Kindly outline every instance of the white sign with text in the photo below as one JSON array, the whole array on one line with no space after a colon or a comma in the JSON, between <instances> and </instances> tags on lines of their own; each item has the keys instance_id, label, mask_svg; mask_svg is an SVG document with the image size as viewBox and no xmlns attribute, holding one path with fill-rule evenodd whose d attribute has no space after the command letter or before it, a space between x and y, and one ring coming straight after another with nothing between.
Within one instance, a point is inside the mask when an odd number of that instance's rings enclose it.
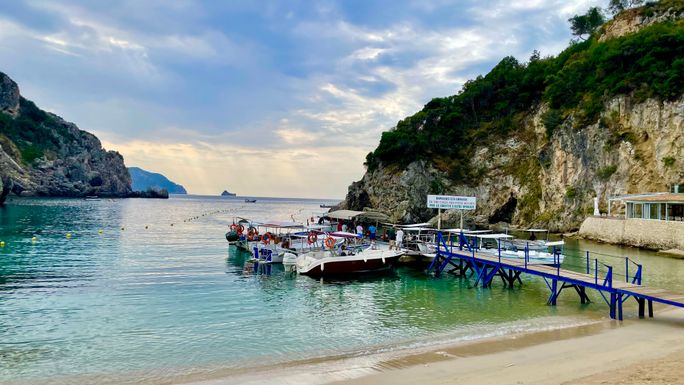
<instances>
[{"instance_id":1,"label":"white sign with text","mask_svg":"<svg viewBox=\"0 0 684 385\"><path fill-rule=\"evenodd\" d=\"M472 210L476 210L476 197L460 196L432 195L427 195L427 208L451 209Z\"/></svg>"}]
</instances>

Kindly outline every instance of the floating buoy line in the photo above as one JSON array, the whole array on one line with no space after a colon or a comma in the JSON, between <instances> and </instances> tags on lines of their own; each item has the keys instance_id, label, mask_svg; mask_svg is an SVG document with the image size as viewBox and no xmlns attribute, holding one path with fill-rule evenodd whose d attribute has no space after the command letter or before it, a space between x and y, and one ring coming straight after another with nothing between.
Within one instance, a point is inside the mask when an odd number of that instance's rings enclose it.
<instances>
[{"instance_id":1,"label":"floating buoy line","mask_svg":"<svg viewBox=\"0 0 684 385\"><path fill-rule=\"evenodd\" d=\"M188 223L207 217L215 215L234 213L244 208L246 206L239 206L241 207L227 209L215 210L207 212L197 215L183 219L183 223ZM64 235L66 240L70 240L75 237L76 237L76 233L72 231L67 231ZM30 239L30 241L33 245L39 243L38 235L34 235ZM4 248L9 245L4 240L0 240L0 249ZM100 229L96 232L101 236L105 234L105 229ZM149 230L152 226L148 224L143 226L145 230ZM119 231L123 232L126 231L126 226L121 226ZM297 211L297 214L301 214L305 209L302 208ZM294 214L290 214L290 218L294 221ZM169 223L170 227L173 227L175 223Z\"/></svg>"}]
</instances>

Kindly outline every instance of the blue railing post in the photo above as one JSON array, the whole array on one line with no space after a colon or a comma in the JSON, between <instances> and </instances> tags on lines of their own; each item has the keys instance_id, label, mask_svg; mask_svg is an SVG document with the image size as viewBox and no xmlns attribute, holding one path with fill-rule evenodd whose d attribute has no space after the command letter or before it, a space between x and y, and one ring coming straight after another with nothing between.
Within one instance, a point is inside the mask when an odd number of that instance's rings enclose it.
<instances>
[{"instance_id":1,"label":"blue railing post","mask_svg":"<svg viewBox=\"0 0 684 385\"><path fill-rule=\"evenodd\" d=\"M527 268L529 257L529 243L526 243L524 257L525 255L524 261L525 259L525 268Z\"/></svg>"},{"instance_id":2,"label":"blue railing post","mask_svg":"<svg viewBox=\"0 0 684 385\"><path fill-rule=\"evenodd\" d=\"M501 246L500 241L497 241L498 252L498 256L499 264L501 263Z\"/></svg>"},{"instance_id":3,"label":"blue railing post","mask_svg":"<svg viewBox=\"0 0 684 385\"><path fill-rule=\"evenodd\" d=\"M606 278L607 283L609 288L612 288L612 266L607 266L608 268L608 272Z\"/></svg>"},{"instance_id":4,"label":"blue railing post","mask_svg":"<svg viewBox=\"0 0 684 385\"><path fill-rule=\"evenodd\" d=\"M597 286L598 282L598 261L599 260L595 259L595 283Z\"/></svg>"},{"instance_id":5,"label":"blue railing post","mask_svg":"<svg viewBox=\"0 0 684 385\"><path fill-rule=\"evenodd\" d=\"M589 252L587 249L586 254L586 274L590 274L590 259Z\"/></svg>"},{"instance_id":6,"label":"blue railing post","mask_svg":"<svg viewBox=\"0 0 684 385\"><path fill-rule=\"evenodd\" d=\"M629 282L629 258L627 257L625 257L625 279L628 284Z\"/></svg>"}]
</instances>

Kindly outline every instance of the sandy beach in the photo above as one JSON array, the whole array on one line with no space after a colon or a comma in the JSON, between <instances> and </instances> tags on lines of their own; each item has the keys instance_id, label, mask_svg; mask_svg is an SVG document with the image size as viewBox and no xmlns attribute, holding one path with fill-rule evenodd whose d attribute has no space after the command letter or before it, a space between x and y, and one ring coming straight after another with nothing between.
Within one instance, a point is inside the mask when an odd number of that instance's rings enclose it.
<instances>
[{"instance_id":1,"label":"sandy beach","mask_svg":"<svg viewBox=\"0 0 684 385\"><path fill-rule=\"evenodd\" d=\"M415 385L498 384L681 384L684 380L684 310L658 311L653 319L630 319L622 322L607 320L586 325L533 333L508 335L449 346L440 346L413 354L409 352L400 356L380 356L352 357L330 362L322 362L274 367L255 373L217 373L213 379L186 379L177 383L201 385L250 384L322 384L343 385L398 384Z\"/></svg>"},{"instance_id":2,"label":"sandy beach","mask_svg":"<svg viewBox=\"0 0 684 385\"><path fill-rule=\"evenodd\" d=\"M684 381L684 310L658 312L655 319L634 319L622 322L610 321L590 327L583 327L547 333L505 337L472 345L457 346L432 353L438 359L430 360L428 354L405 357L399 368L349 380L333 382L338 385L387 384L627 384L678 384ZM568 338L572 333L578 336Z\"/></svg>"}]
</instances>

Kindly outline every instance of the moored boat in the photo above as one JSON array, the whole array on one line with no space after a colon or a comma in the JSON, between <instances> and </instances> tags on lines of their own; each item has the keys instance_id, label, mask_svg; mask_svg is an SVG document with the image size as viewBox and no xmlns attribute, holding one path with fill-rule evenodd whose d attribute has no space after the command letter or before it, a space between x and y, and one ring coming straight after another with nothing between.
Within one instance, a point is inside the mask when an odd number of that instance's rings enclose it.
<instances>
[{"instance_id":1,"label":"moored boat","mask_svg":"<svg viewBox=\"0 0 684 385\"><path fill-rule=\"evenodd\" d=\"M403 252L396 250L376 249L371 246L365 249L358 251L349 250L348 252L332 249L309 252L299 256L296 261L296 268L298 273L316 278L324 277L345 276L376 272L380 272L390 270L403 254Z\"/></svg>"}]
</instances>

